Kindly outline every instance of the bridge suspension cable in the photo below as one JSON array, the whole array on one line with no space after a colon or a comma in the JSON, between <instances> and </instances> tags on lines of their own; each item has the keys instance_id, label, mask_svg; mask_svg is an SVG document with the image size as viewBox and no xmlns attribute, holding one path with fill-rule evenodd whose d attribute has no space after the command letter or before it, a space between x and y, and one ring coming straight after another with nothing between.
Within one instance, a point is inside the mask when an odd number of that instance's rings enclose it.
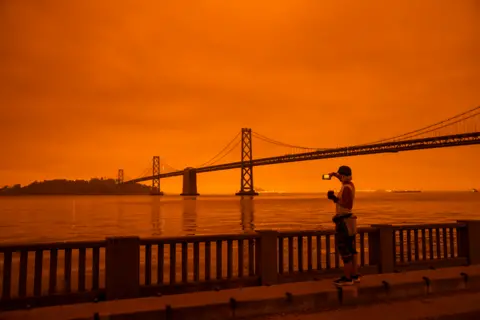
<instances>
[{"instance_id":1,"label":"bridge suspension cable","mask_svg":"<svg viewBox=\"0 0 480 320\"><path fill-rule=\"evenodd\" d=\"M412 138L417 137L420 135L422 135L428 133L444 128L452 126L461 122L463 122L476 116L480 115L480 112L478 112L473 114L457 120L453 122L446 124L443 125L439 127L433 128L429 130L417 133L417 134L410 135L405 138L409 140Z\"/></svg>"},{"instance_id":2,"label":"bridge suspension cable","mask_svg":"<svg viewBox=\"0 0 480 320\"><path fill-rule=\"evenodd\" d=\"M286 143L281 142L263 135L256 132L252 132L252 135L257 138L268 143L269 143L280 146L285 147L310 151L319 151L326 150L329 148L318 148L299 146L293 145Z\"/></svg>"},{"instance_id":3,"label":"bridge suspension cable","mask_svg":"<svg viewBox=\"0 0 480 320\"><path fill-rule=\"evenodd\" d=\"M180 171L182 170L179 170L173 167L167 163L163 162L164 163L161 163L162 168L163 168L165 173L166 173L165 171L169 172L173 172ZM166 169L168 170L165 170Z\"/></svg>"},{"instance_id":4,"label":"bridge suspension cable","mask_svg":"<svg viewBox=\"0 0 480 320\"><path fill-rule=\"evenodd\" d=\"M141 178L147 176L148 176L152 169L151 168L150 166L149 168L145 168L142 172L137 178Z\"/></svg>"},{"instance_id":5,"label":"bridge suspension cable","mask_svg":"<svg viewBox=\"0 0 480 320\"><path fill-rule=\"evenodd\" d=\"M401 137L401 140L406 140L428 133L447 127L448 127L461 122L472 118L476 116L480 115L480 106L476 107L456 115L449 118L435 123L422 128L399 135L396 136L367 143L360 145L377 144L392 141L399 140ZM449 122L456 119L458 119L453 122Z\"/></svg>"},{"instance_id":6,"label":"bridge suspension cable","mask_svg":"<svg viewBox=\"0 0 480 320\"><path fill-rule=\"evenodd\" d=\"M241 141L242 140L240 140L235 143L235 144L231 146L231 148L227 150L225 154L224 154L219 158L217 159L213 162L209 164L209 166L214 165L221 161L223 159L228 155L230 154L240 145Z\"/></svg>"},{"instance_id":7,"label":"bridge suspension cable","mask_svg":"<svg viewBox=\"0 0 480 320\"><path fill-rule=\"evenodd\" d=\"M125 176L124 179L126 181L135 180L141 178L142 178L149 175L149 170L150 172L151 168L145 168L140 175L136 177L133 179L129 176Z\"/></svg>"},{"instance_id":8,"label":"bridge suspension cable","mask_svg":"<svg viewBox=\"0 0 480 320\"><path fill-rule=\"evenodd\" d=\"M371 142L360 144L354 146L359 146L389 142L401 139L402 140L406 140L410 139L441 129L452 126L459 123L480 115L480 106L476 107L446 119L416 130L411 131L400 135ZM256 132L252 132L252 135L257 138L268 143L284 147L303 150L310 152L313 151L322 151L330 149L328 148L314 148L310 147L298 146L282 142L268 137L263 135Z\"/></svg>"},{"instance_id":9,"label":"bridge suspension cable","mask_svg":"<svg viewBox=\"0 0 480 320\"><path fill-rule=\"evenodd\" d=\"M201 165L197 166L199 168L207 166L212 165L223 159L226 155L230 154L234 149L240 143L240 139L239 141L238 138L242 132L238 132L236 136L220 151L213 157L209 160ZM238 142L235 144L236 140ZM225 154L223 153L226 152Z\"/></svg>"},{"instance_id":10,"label":"bridge suspension cable","mask_svg":"<svg viewBox=\"0 0 480 320\"><path fill-rule=\"evenodd\" d=\"M127 181L132 180L136 180L142 178L147 177L152 175L152 168L153 167L149 166L142 171L142 173L133 179L130 178L126 179ZM162 173L167 173L179 171L181 171L173 167L167 163L162 163L161 169L162 168L163 168Z\"/></svg>"}]
</instances>

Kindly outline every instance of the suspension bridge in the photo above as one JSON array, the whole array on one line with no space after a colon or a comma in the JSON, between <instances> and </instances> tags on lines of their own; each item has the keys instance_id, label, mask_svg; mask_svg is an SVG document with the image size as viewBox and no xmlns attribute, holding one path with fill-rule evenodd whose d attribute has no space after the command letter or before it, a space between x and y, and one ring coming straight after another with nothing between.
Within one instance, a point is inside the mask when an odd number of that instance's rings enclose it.
<instances>
[{"instance_id":1,"label":"suspension bridge","mask_svg":"<svg viewBox=\"0 0 480 320\"><path fill-rule=\"evenodd\" d=\"M241 179L240 190L236 195L257 195L254 188L253 167L303 161L355 156L364 155L450 147L480 144L480 119L480 106L474 108L430 125L392 137L358 145L333 148L316 148L294 145L278 141L256 132L249 128L243 128L224 148L208 161L196 167L188 167L182 170L177 169L163 161L161 166L159 156L153 156L152 166L148 168L138 177L134 179L124 179L124 170L119 168L117 180L119 184L126 183L138 183L152 180L152 194L161 195L160 180L166 178L178 176L183 176L183 191L181 195L189 196L198 195L196 175L200 173L236 169L241 169ZM273 157L253 158L253 138L265 143L288 148L294 152ZM227 156L236 150L240 145L241 161L220 163Z\"/></svg>"}]
</instances>

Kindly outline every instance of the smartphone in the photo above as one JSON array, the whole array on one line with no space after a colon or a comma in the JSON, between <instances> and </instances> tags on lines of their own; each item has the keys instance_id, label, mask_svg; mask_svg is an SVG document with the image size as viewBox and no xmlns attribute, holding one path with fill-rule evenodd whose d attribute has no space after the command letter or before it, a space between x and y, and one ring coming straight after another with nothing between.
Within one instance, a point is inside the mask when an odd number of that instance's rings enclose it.
<instances>
[{"instance_id":1,"label":"smartphone","mask_svg":"<svg viewBox=\"0 0 480 320\"><path fill-rule=\"evenodd\" d=\"M322 177L323 180L331 180L331 175L327 174L323 174Z\"/></svg>"}]
</instances>

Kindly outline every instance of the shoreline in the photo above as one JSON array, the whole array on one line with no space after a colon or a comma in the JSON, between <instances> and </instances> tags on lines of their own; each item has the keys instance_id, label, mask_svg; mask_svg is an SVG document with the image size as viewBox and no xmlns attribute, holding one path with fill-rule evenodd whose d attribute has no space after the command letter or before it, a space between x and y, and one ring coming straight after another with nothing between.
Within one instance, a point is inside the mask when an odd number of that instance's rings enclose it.
<instances>
[{"instance_id":1,"label":"shoreline","mask_svg":"<svg viewBox=\"0 0 480 320\"><path fill-rule=\"evenodd\" d=\"M33 194L0 194L0 197L16 197L33 196L37 196L35 197L42 196L150 196L149 192L144 194L124 193L111 194L109 193L95 193L89 194L81 193L75 194L77 193L72 193L68 194L64 193L44 193L46 194L40 193L35 194L31 193Z\"/></svg>"},{"instance_id":2,"label":"shoreline","mask_svg":"<svg viewBox=\"0 0 480 320\"><path fill-rule=\"evenodd\" d=\"M38 197L47 196L156 196L149 193L47 193L3 194L0 193L0 197L20 197L33 196ZM439 193L476 193L469 190L424 190L416 192L399 192L377 191L358 190L357 193L368 194L380 193L383 194L399 194L397 195L406 194ZM260 191L258 196L262 197L298 195L322 195L328 191L321 191L319 192L294 192L272 193L261 193ZM201 197L221 196L235 196L234 192L230 193L224 193L220 194L216 193L205 193L201 194ZM177 197L182 195L172 193L166 193L162 196L172 197L171 196Z\"/></svg>"}]
</instances>

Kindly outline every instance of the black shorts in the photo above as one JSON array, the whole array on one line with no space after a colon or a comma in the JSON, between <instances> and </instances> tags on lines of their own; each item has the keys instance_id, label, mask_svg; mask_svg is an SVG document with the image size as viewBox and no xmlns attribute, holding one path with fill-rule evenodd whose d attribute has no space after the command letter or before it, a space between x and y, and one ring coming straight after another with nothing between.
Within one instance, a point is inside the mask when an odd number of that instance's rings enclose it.
<instances>
[{"instance_id":1,"label":"black shorts","mask_svg":"<svg viewBox=\"0 0 480 320\"><path fill-rule=\"evenodd\" d=\"M350 257L355 254L357 254L355 240L355 235L351 236L349 235L348 230L343 219L339 219L336 223L336 233L335 237L337 250L342 258L346 258Z\"/></svg>"},{"instance_id":2,"label":"black shorts","mask_svg":"<svg viewBox=\"0 0 480 320\"><path fill-rule=\"evenodd\" d=\"M351 257L353 255L357 254L355 243L355 236L348 236L340 235L340 237L337 233L336 238L336 243L337 249L340 255L343 259Z\"/></svg>"}]
</instances>

